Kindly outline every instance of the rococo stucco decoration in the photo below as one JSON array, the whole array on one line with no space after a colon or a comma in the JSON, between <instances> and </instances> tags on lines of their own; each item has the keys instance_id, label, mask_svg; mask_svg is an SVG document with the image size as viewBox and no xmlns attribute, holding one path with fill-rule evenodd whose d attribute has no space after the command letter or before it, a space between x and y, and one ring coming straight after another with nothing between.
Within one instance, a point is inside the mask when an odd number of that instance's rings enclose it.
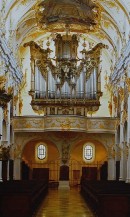
<instances>
[{"instance_id":1,"label":"rococo stucco decoration","mask_svg":"<svg viewBox=\"0 0 130 217\"><path fill-rule=\"evenodd\" d=\"M57 130L64 131L70 131L89 132L106 132L115 133L117 123L118 119L112 119L108 120L107 118L102 119L98 118L89 119L81 117L75 117L57 116L48 116L40 118L26 117L27 118L18 117L14 118L13 123L12 121L13 127L15 132L26 132L30 131L34 132L49 131L59 131Z\"/></svg>"},{"instance_id":2,"label":"rococo stucco decoration","mask_svg":"<svg viewBox=\"0 0 130 217\"><path fill-rule=\"evenodd\" d=\"M77 1L71 0L46 0L40 2L42 3L38 3L36 12L36 16L38 24L43 29L47 27L53 31L58 30L56 29L61 29L63 23L64 24L71 24L72 30L75 30L80 27L77 26L82 26L83 29L91 31L95 30L99 25L99 24L101 13L99 8L93 1L89 0L75 0Z\"/></svg>"}]
</instances>

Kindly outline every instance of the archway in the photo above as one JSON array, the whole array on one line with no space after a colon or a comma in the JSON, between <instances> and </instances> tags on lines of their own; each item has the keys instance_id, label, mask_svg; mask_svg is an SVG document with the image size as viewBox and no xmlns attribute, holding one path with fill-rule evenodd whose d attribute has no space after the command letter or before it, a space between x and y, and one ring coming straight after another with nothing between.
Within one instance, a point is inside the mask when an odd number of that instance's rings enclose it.
<instances>
[{"instance_id":1,"label":"archway","mask_svg":"<svg viewBox=\"0 0 130 217\"><path fill-rule=\"evenodd\" d=\"M75 144L74 145L71 150L70 157L69 165L70 167L70 184L73 186L79 184L80 184L81 175L82 176L86 176L87 179L91 180L95 179L98 180L103 178L103 174L101 173L106 173L106 180L107 178L107 168L105 168L105 170L102 169L107 162L107 151L105 147L104 147L102 143L96 140L85 139ZM94 157L92 161L88 161L84 159L84 147L89 144L93 146L94 148Z\"/></svg>"},{"instance_id":2,"label":"archway","mask_svg":"<svg viewBox=\"0 0 130 217\"><path fill-rule=\"evenodd\" d=\"M50 180L58 181L59 179L59 152L56 146L52 142L45 140L35 140L33 141L29 141L25 146L23 150L22 157L22 173L21 175L22 179L41 179L46 177L47 178ZM41 145L45 146L45 157L42 159L39 158L38 154L39 148ZM43 153L41 149L41 153Z\"/></svg>"}]
</instances>

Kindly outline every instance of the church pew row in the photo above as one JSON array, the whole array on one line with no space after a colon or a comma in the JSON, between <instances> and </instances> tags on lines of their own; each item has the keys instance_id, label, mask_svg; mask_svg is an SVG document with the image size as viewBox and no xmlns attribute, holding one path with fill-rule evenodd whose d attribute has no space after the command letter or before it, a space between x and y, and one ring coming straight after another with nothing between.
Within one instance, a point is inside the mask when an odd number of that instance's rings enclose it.
<instances>
[{"instance_id":1,"label":"church pew row","mask_svg":"<svg viewBox=\"0 0 130 217\"><path fill-rule=\"evenodd\" d=\"M10 216L17 217L31 217L33 213L42 200L46 194L48 189L48 182L47 180L43 180L35 181L37 180L34 180L30 181L9 181L1 183L0 184L0 217L12 217Z\"/></svg>"},{"instance_id":2,"label":"church pew row","mask_svg":"<svg viewBox=\"0 0 130 217\"><path fill-rule=\"evenodd\" d=\"M81 181L81 192L92 209L95 214L95 216L102 217L129 217L130 215L130 185L123 182L109 181L90 181L83 179Z\"/></svg>"}]
</instances>

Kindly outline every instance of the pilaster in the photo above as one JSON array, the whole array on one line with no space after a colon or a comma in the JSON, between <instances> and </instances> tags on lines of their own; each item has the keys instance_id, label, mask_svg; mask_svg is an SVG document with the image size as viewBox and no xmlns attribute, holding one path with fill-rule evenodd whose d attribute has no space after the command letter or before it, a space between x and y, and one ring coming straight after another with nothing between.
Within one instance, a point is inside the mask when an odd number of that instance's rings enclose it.
<instances>
[{"instance_id":1,"label":"pilaster","mask_svg":"<svg viewBox=\"0 0 130 217\"><path fill-rule=\"evenodd\" d=\"M115 159L113 158L108 158L108 180L115 180Z\"/></svg>"},{"instance_id":2,"label":"pilaster","mask_svg":"<svg viewBox=\"0 0 130 217\"><path fill-rule=\"evenodd\" d=\"M21 178L21 158L18 158L14 159L14 180L20 180Z\"/></svg>"},{"instance_id":3,"label":"pilaster","mask_svg":"<svg viewBox=\"0 0 130 217\"><path fill-rule=\"evenodd\" d=\"M124 139L123 130L123 126L124 125L120 124L120 142L119 147L121 152L120 167L120 175L119 180L121 181L125 181L126 177L126 163L125 165L126 161L124 151Z\"/></svg>"},{"instance_id":4,"label":"pilaster","mask_svg":"<svg viewBox=\"0 0 130 217\"><path fill-rule=\"evenodd\" d=\"M1 106L0 109L0 135L1 135L0 139L0 143L1 145L2 133L2 129L3 115L3 110Z\"/></svg>"},{"instance_id":5,"label":"pilaster","mask_svg":"<svg viewBox=\"0 0 130 217\"><path fill-rule=\"evenodd\" d=\"M0 182L4 181L2 179L2 160L0 160Z\"/></svg>"},{"instance_id":6,"label":"pilaster","mask_svg":"<svg viewBox=\"0 0 130 217\"><path fill-rule=\"evenodd\" d=\"M129 94L128 97L128 117L127 128L128 126L127 131L127 147L128 151L127 149L128 156L127 163L127 175L126 182L129 183L130 183L130 82L129 84L130 80L130 67L129 65L128 72L128 80L129 78L128 87Z\"/></svg>"}]
</instances>

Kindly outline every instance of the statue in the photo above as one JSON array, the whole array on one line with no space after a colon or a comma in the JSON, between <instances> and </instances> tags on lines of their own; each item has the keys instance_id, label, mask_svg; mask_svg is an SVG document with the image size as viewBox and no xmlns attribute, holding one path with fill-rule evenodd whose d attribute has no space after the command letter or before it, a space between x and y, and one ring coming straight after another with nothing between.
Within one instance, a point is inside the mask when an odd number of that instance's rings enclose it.
<instances>
[{"instance_id":1,"label":"statue","mask_svg":"<svg viewBox=\"0 0 130 217\"><path fill-rule=\"evenodd\" d=\"M64 164L68 161L69 155L69 149L70 145L68 144L66 140L65 139L62 145L62 160Z\"/></svg>"}]
</instances>

